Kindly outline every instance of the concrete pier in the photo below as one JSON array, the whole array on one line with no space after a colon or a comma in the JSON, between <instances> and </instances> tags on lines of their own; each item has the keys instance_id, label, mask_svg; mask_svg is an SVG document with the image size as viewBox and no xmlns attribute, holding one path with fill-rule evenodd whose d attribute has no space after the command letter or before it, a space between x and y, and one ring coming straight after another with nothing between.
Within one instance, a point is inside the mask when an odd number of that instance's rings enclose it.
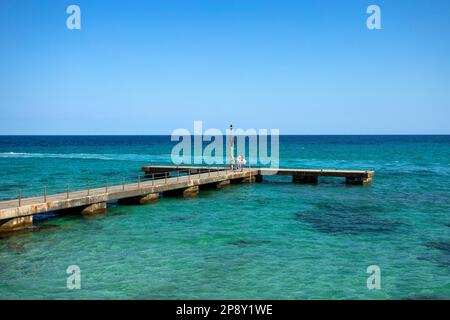
<instances>
[{"instance_id":1,"label":"concrete pier","mask_svg":"<svg viewBox=\"0 0 450 320\"><path fill-rule=\"evenodd\" d=\"M328 177L345 178L345 183L348 185L368 185L372 183L372 179L375 173L374 171L368 170L354 170L310 169L282 169L260 168L259 174L263 176L266 175L271 175L292 176L292 180L294 183L317 184L319 181L320 177ZM257 180L259 175L256 175Z\"/></svg>"},{"instance_id":2,"label":"concrete pier","mask_svg":"<svg viewBox=\"0 0 450 320\"><path fill-rule=\"evenodd\" d=\"M51 211L65 211L76 214L91 215L102 213L106 210L108 201L117 201L124 204L145 204L157 201L160 194L182 196L188 198L198 196L200 187L211 188L222 188L232 183L247 183L262 182L265 175L286 175L291 176L294 183L317 183L320 177L344 177L347 185L369 185L372 181L374 171L351 170L284 169L258 168L246 168L242 170L233 170L223 167L162 166L146 166L141 169L146 173L146 179L139 178L136 182L125 184L111 185L107 184L103 187L91 188L73 191L69 187L65 193L48 194L45 187L42 194L33 197L13 199L0 202L0 232L18 230L31 226L33 222L33 215Z\"/></svg>"}]
</instances>

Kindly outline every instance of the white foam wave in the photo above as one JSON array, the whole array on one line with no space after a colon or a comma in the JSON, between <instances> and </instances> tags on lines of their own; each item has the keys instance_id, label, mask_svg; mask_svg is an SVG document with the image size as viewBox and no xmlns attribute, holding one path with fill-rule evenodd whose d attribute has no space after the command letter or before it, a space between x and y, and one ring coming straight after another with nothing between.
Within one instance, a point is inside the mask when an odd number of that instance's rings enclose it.
<instances>
[{"instance_id":1,"label":"white foam wave","mask_svg":"<svg viewBox=\"0 0 450 320\"><path fill-rule=\"evenodd\" d=\"M77 159L100 160L139 161L170 161L170 154L155 155L137 154L100 154L78 153L33 153L9 152L0 153L0 158L45 158L68 159Z\"/></svg>"}]
</instances>

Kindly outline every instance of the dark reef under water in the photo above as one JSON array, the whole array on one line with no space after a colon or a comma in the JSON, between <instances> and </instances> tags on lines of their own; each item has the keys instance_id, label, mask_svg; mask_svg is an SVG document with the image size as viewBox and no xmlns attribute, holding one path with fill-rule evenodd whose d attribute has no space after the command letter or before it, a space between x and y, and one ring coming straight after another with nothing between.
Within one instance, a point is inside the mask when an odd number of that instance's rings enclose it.
<instances>
[{"instance_id":1,"label":"dark reef under water","mask_svg":"<svg viewBox=\"0 0 450 320\"><path fill-rule=\"evenodd\" d=\"M349 205L341 203L320 203L316 208L295 213L296 218L300 221L308 223L321 232L331 234L358 234L370 232L395 232L404 222L383 217L381 217L382 212L387 210L384 208L371 205L357 204Z\"/></svg>"}]
</instances>

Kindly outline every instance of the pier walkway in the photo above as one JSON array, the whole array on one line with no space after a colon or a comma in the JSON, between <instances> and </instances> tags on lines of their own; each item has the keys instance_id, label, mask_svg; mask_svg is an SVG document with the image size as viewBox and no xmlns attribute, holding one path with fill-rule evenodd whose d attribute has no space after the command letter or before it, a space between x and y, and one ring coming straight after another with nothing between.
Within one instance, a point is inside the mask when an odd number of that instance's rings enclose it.
<instances>
[{"instance_id":1,"label":"pier walkway","mask_svg":"<svg viewBox=\"0 0 450 320\"><path fill-rule=\"evenodd\" d=\"M42 187L38 194L26 197L22 191L18 191L17 197L0 201L0 232L18 230L32 225L33 215L53 211L58 211L90 215L104 212L107 206L107 202L116 200L124 204L143 204L156 201L161 195L189 197L196 196L201 188L223 188L232 182L243 183L262 182L264 175L287 175L292 176L292 181L298 183L317 183L320 177L344 177L347 184L358 185L371 184L374 171L350 170L328 170L294 169L248 168L238 171L223 167L181 166L143 166L144 176L139 176L133 182L110 184L107 180L103 186L86 186L76 189L69 186L63 191L49 193L47 187Z\"/></svg>"}]
</instances>

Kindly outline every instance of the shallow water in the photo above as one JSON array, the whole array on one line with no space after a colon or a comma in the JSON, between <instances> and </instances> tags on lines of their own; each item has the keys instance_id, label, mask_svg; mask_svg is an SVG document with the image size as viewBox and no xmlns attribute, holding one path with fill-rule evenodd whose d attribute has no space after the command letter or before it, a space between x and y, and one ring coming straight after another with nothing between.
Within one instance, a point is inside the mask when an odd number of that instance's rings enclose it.
<instances>
[{"instance_id":1,"label":"shallow water","mask_svg":"<svg viewBox=\"0 0 450 320\"><path fill-rule=\"evenodd\" d=\"M381 299L450 298L450 136L282 136L280 142L281 167L376 169L373 185L367 187L347 186L340 179L323 179L317 186L292 184L288 177L269 177L262 184L234 185L221 190L202 191L196 199L163 198L155 204L139 206L119 206L112 204L105 215L87 218L79 216L55 216L38 218L33 229L0 238L0 298L99 299L226 298L247 299L257 298L316 299ZM0 197L14 196L17 188L71 182L105 179L112 176L138 174L141 164L170 164L170 137L129 137L0 137ZM81 267L81 290L68 290L66 269L70 264ZM368 290L366 268L377 264L381 269L381 290Z\"/></svg>"}]
</instances>

